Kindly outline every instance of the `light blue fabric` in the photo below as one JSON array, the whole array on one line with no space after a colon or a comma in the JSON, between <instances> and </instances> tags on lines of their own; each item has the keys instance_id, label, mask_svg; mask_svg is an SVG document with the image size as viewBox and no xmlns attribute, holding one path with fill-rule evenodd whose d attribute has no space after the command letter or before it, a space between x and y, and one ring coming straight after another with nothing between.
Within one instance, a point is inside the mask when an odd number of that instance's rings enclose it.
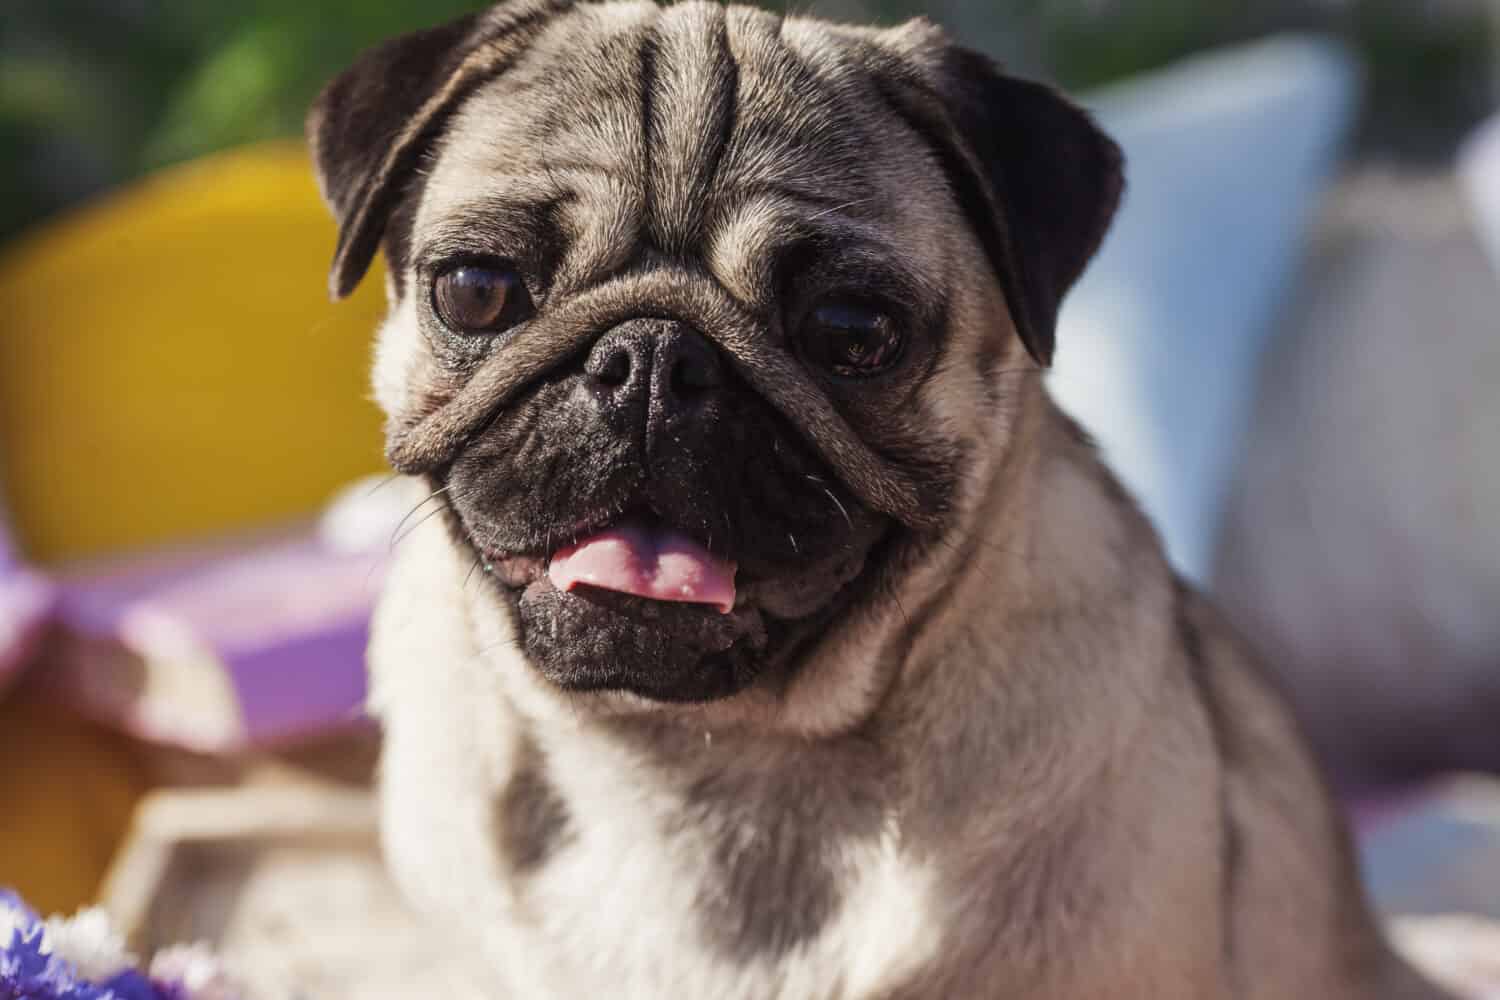
<instances>
[{"instance_id":1,"label":"light blue fabric","mask_svg":"<svg viewBox=\"0 0 1500 1000\"><path fill-rule=\"evenodd\" d=\"M1128 191L1118 219L1100 254L1064 306L1059 325L1057 363L1050 382L1059 401L1097 438L1110 462L1152 517L1178 570L1200 583L1208 579L1224 496L1235 466L1263 352L1301 256L1303 238L1337 158L1356 105L1361 74L1345 50L1334 42L1294 35L1198 57L1082 100L1125 149Z\"/></svg>"}]
</instances>

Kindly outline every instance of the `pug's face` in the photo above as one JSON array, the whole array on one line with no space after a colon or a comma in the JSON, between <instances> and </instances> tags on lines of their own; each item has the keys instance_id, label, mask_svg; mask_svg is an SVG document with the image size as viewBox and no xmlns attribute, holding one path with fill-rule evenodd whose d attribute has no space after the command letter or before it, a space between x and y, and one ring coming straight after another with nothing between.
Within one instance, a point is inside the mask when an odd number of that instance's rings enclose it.
<instances>
[{"instance_id":1,"label":"pug's face","mask_svg":"<svg viewBox=\"0 0 1500 1000\"><path fill-rule=\"evenodd\" d=\"M382 242L390 262L392 310L379 349L377 393L389 416L389 454L398 468L426 477L451 511L450 529L512 618L530 664L559 689L627 691L660 702L717 700L797 672L835 622L890 617L899 579L934 543L962 538L967 501L1005 449L1006 417L1051 351L1056 302L1096 246L1119 192L1117 153L1081 114L1046 89L1007 78L922 23L882 34L715 4L511 4L377 49L325 91L309 125L325 190L342 224L334 290L348 292Z\"/></svg>"}]
</instances>

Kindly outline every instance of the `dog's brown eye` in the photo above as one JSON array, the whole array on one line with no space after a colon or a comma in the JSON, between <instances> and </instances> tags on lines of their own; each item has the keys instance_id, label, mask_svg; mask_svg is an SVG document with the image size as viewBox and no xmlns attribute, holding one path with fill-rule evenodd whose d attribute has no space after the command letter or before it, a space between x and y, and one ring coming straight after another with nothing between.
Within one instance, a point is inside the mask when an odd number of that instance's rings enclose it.
<instances>
[{"instance_id":1,"label":"dog's brown eye","mask_svg":"<svg viewBox=\"0 0 1500 1000\"><path fill-rule=\"evenodd\" d=\"M502 331L520 321L529 305L526 289L518 274L512 269L497 265L467 264L448 269L438 276L434 286L434 305L439 316L450 329L464 333L492 333Z\"/></svg>"},{"instance_id":2,"label":"dog's brown eye","mask_svg":"<svg viewBox=\"0 0 1500 1000\"><path fill-rule=\"evenodd\" d=\"M829 303L814 309L804 323L800 338L801 352L812 363L838 376L855 377L878 374L892 367L900 359L905 341L901 331L891 317L875 309L855 303Z\"/></svg>"}]
</instances>

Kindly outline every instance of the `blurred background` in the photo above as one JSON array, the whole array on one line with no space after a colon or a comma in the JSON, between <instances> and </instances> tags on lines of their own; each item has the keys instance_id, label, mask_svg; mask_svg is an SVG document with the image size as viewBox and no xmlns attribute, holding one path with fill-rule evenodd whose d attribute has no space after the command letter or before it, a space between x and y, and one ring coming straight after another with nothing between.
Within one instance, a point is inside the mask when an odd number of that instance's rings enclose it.
<instances>
[{"instance_id":1,"label":"blurred background","mask_svg":"<svg viewBox=\"0 0 1500 1000\"><path fill-rule=\"evenodd\" d=\"M0 796L17 806L0 808L0 879L54 910L102 897L143 941L235 934L226 908L183 904L205 884L253 915L251 846L215 855L232 831L207 820L240 800L182 811L183 797L245 789L289 810L279 834L368 840L366 790L375 739L359 718L364 627L385 555L412 521L430 515L383 486L378 417L365 390L369 336L382 308L377 280L337 307L323 293L333 238L299 143L302 116L317 90L368 44L475 8L462 0L9 0L0 7ZM1376 900L1391 913L1500 912L1500 725L1500 124L1500 0L829 0L795 8L868 22L925 14L1019 73L1047 78L1076 94L1127 149L1129 193L1115 230L1064 311L1053 386L1151 513L1179 570L1212 591L1264 651L1351 809ZM320 942L325 927L283 901L276 915ZM315 851L304 858L303 885L331 875ZM275 797L311 782L321 805Z\"/></svg>"},{"instance_id":2,"label":"blurred background","mask_svg":"<svg viewBox=\"0 0 1500 1000\"><path fill-rule=\"evenodd\" d=\"M83 199L169 164L242 144L298 134L305 109L321 85L363 48L391 35L458 15L477 6L464 0L247 0L209 5L192 0L10 0L0 12L0 188L9 195L0 206L0 234L12 235ZM927 5L889 0L833 0L812 9L840 18L892 21L923 12L1020 71L1048 77L1075 91L1109 84L1209 49L1284 31L1311 31L1341 39L1355 52L1367 76L1357 130L1361 152L1440 163L1495 104L1495 14L1488 0L954 0Z\"/></svg>"}]
</instances>

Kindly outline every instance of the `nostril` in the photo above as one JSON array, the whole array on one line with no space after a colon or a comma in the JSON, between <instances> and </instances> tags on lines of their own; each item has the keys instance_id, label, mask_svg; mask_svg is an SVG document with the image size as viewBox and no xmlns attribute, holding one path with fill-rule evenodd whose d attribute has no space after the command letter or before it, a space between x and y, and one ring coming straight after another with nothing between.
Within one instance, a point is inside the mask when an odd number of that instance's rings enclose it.
<instances>
[{"instance_id":1,"label":"nostril","mask_svg":"<svg viewBox=\"0 0 1500 1000\"><path fill-rule=\"evenodd\" d=\"M718 348L696 331L677 321L642 319L625 322L607 332L592 345L582 365L588 386L599 403L622 413L648 400L663 413L676 408L685 412L701 406L709 396L723 385L729 374Z\"/></svg>"},{"instance_id":2,"label":"nostril","mask_svg":"<svg viewBox=\"0 0 1500 1000\"><path fill-rule=\"evenodd\" d=\"M616 350L609 353L601 362L594 365L590 374L599 382L609 386L621 386L629 380L632 365L629 353L624 350Z\"/></svg>"}]
</instances>

